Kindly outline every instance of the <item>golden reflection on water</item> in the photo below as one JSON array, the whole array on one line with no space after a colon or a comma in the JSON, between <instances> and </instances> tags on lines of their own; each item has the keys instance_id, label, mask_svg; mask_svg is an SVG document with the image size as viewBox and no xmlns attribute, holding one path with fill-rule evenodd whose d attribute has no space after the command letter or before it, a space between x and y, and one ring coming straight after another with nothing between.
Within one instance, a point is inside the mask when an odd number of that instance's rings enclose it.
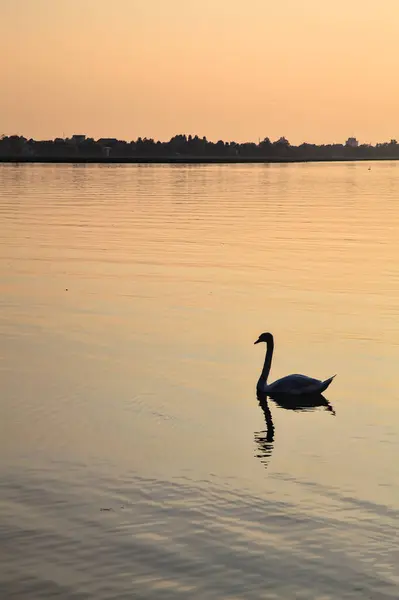
<instances>
[{"instance_id":1,"label":"golden reflection on water","mask_svg":"<svg viewBox=\"0 0 399 600\"><path fill-rule=\"evenodd\" d=\"M4 470L18 465L54 473L53 485L61 485L62 479L50 464L75 465L75 484L84 480L86 470L106 469L108 479L91 485L111 503L120 478L149 481L168 481L211 482L221 510L215 517L228 544L235 528L223 520L224 493L234 493L238 520L244 492L262 501L291 502L312 518L327 517L348 498L369 509L374 528L385 511L384 531L378 530L389 552L394 549L389 511L397 514L399 494L396 463L399 435L399 406L396 379L399 337L398 194L398 163L365 164L137 166L0 165L0 302L2 419L0 441L0 464ZM271 379L296 371L321 379L339 373L326 394L337 416L321 409L301 414L269 402L270 416L261 410L254 395L264 356L251 343L262 331L272 330L276 343ZM350 531L359 555L372 555L372 532ZM349 544L343 521L331 534L336 545ZM394 562L388 557L384 578L394 578ZM249 525L244 544L255 543L256 531ZM278 526L271 516L259 529ZM204 502L209 500L206 485L199 493ZM160 519L157 507L147 521ZM332 559L320 541L319 553ZM187 544L197 544L187 528ZM10 507L5 519L16 516ZM320 594L330 592L320 584Z\"/></svg>"}]
</instances>

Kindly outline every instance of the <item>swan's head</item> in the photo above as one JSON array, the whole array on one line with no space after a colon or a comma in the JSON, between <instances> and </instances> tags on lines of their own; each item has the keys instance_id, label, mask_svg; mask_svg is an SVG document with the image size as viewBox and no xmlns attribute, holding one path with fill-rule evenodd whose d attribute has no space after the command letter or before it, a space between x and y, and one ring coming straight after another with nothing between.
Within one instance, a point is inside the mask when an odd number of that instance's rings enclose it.
<instances>
[{"instance_id":1,"label":"swan's head","mask_svg":"<svg viewBox=\"0 0 399 600\"><path fill-rule=\"evenodd\" d=\"M263 342L268 343L273 341L273 337L271 333L267 332L263 333L259 336L259 338L253 343L256 344Z\"/></svg>"}]
</instances>

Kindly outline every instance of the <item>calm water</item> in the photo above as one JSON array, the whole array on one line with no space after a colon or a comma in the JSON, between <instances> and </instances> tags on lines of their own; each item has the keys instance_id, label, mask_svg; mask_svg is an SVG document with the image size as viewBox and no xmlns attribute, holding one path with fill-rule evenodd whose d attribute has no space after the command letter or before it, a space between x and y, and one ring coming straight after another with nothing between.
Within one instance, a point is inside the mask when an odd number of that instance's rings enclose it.
<instances>
[{"instance_id":1,"label":"calm water","mask_svg":"<svg viewBox=\"0 0 399 600\"><path fill-rule=\"evenodd\" d=\"M224 166L86 166L0 165L0 280L1 384L0 469L1 599L140 599L382 599L399 597L398 519L399 515L399 392L397 380L399 356L399 163ZM254 395L266 348L252 345L261 331L273 331L276 344L271 379L296 371L322 378L339 373L326 394L336 411L293 412L269 403L275 428L274 441L267 436L265 419Z\"/></svg>"}]
</instances>

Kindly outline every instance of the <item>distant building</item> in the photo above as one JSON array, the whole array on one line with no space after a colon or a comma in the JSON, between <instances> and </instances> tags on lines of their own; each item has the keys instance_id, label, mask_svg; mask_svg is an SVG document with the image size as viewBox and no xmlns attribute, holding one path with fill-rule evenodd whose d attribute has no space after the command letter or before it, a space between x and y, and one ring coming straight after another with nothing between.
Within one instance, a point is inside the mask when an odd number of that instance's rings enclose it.
<instances>
[{"instance_id":1,"label":"distant building","mask_svg":"<svg viewBox=\"0 0 399 600\"><path fill-rule=\"evenodd\" d=\"M345 145L352 148L356 148L360 145L359 144L358 140L354 137L349 137L346 142Z\"/></svg>"},{"instance_id":2,"label":"distant building","mask_svg":"<svg viewBox=\"0 0 399 600\"><path fill-rule=\"evenodd\" d=\"M119 141L115 138L101 138L97 140L97 144L98 143L102 145L111 145L116 143Z\"/></svg>"}]
</instances>

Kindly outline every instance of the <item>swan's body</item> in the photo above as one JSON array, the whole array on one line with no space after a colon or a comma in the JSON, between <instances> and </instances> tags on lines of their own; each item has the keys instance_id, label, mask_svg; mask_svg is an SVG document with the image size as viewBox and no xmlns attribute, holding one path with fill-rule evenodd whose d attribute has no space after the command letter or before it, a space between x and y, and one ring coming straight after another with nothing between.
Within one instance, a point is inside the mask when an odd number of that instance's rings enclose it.
<instances>
[{"instance_id":1,"label":"swan's body","mask_svg":"<svg viewBox=\"0 0 399 600\"><path fill-rule=\"evenodd\" d=\"M282 394L287 395L303 395L320 394L325 391L332 381L335 375L323 381L318 379L299 374L292 374L279 379L269 385L264 379L260 378L257 385L257 390L271 397Z\"/></svg>"},{"instance_id":2,"label":"swan's body","mask_svg":"<svg viewBox=\"0 0 399 600\"><path fill-rule=\"evenodd\" d=\"M332 381L335 375L323 381L318 379L299 374L292 374L279 379L272 383L268 384L267 380L270 372L274 346L274 340L272 334L268 333L263 333L255 343L265 342L267 346L265 360L262 372L257 384L257 392L263 394L270 396L271 398L281 396L307 396L316 394L320 394L325 391Z\"/></svg>"}]
</instances>

